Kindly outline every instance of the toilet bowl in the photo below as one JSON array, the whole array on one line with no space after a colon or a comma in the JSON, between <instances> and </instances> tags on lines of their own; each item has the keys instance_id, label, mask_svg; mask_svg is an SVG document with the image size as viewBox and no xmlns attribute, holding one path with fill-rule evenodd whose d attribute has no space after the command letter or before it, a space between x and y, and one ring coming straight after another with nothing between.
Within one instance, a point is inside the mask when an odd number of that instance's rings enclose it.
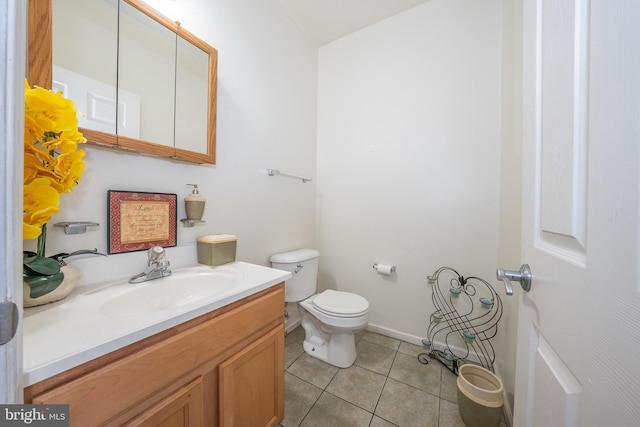
<instances>
[{"instance_id":1,"label":"toilet bowl","mask_svg":"<svg viewBox=\"0 0 640 427\"><path fill-rule=\"evenodd\" d=\"M353 364L357 356L355 341L355 333L365 328L367 324L368 314L368 302L362 297L352 293L327 290L298 303L298 307L302 325L305 331L305 340L303 346L306 353L335 366L342 368L347 368ZM340 307L345 311L329 310L320 303L329 300L342 301Z\"/></svg>"},{"instance_id":2,"label":"toilet bowl","mask_svg":"<svg viewBox=\"0 0 640 427\"><path fill-rule=\"evenodd\" d=\"M361 296L353 293L333 290L329 290L316 294L317 273L319 252L312 249L304 249L273 255L271 259L272 267L292 272L292 278L285 282L285 302L296 302L300 316L301 324L305 332L305 340L303 346L306 353L325 362L341 368L346 368L353 364L357 356L355 344L355 333L365 328L368 321L369 302Z\"/></svg>"},{"instance_id":3,"label":"toilet bowl","mask_svg":"<svg viewBox=\"0 0 640 427\"><path fill-rule=\"evenodd\" d=\"M369 306L367 300L357 294L332 290L327 290L319 294L317 294L299 303L305 310L309 312L322 323L319 324L330 330L349 331L358 331L364 328L367 323L367 315Z\"/></svg>"}]
</instances>

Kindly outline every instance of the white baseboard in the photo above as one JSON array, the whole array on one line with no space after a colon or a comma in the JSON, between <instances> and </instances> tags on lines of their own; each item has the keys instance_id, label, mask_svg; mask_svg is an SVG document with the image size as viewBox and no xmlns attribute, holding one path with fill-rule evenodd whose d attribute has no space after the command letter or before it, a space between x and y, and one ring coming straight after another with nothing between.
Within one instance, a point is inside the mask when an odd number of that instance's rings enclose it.
<instances>
[{"instance_id":1,"label":"white baseboard","mask_svg":"<svg viewBox=\"0 0 640 427\"><path fill-rule=\"evenodd\" d=\"M404 341L415 345L422 346L422 341L423 337L420 337L408 334L391 329L382 326L369 323L365 329L371 332L379 333L380 334L386 336Z\"/></svg>"},{"instance_id":2,"label":"white baseboard","mask_svg":"<svg viewBox=\"0 0 640 427\"><path fill-rule=\"evenodd\" d=\"M423 337L420 337L404 333L374 324L369 324L366 328L366 330L384 335L389 337L398 339L415 345L422 346ZM464 354L464 349L453 346L451 348L455 353L460 354ZM480 364L480 360L472 355L467 359Z\"/></svg>"}]
</instances>

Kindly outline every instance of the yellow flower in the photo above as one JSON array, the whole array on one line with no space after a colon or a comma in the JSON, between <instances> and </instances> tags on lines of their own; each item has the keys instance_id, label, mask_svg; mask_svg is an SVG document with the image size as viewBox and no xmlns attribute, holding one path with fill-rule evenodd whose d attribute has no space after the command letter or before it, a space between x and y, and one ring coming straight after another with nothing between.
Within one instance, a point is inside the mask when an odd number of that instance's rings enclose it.
<instances>
[{"instance_id":1,"label":"yellow flower","mask_svg":"<svg viewBox=\"0 0 640 427\"><path fill-rule=\"evenodd\" d=\"M60 154L57 159L56 171L58 172L59 179L53 182L52 185L60 192L69 192L76 186L79 181L84 169L84 162L82 159L85 154L82 150Z\"/></svg>"},{"instance_id":2,"label":"yellow flower","mask_svg":"<svg viewBox=\"0 0 640 427\"><path fill-rule=\"evenodd\" d=\"M40 236L42 225L49 221L52 215L58 212L59 193L70 192L78 183L84 170L84 151L78 149L78 145L87 141L78 130L78 120L74 103L58 93L38 87L30 87L25 78L24 182L23 229L23 237L28 240Z\"/></svg>"},{"instance_id":3,"label":"yellow flower","mask_svg":"<svg viewBox=\"0 0 640 427\"><path fill-rule=\"evenodd\" d=\"M73 102L63 97L61 93L53 93L52 91L38 87L25 90L25 112L29 113L45 132L52 132L57 133L62 131L77 130L77 125L78 121L75 106Z\"/></svg>"},{"instance_id":4,"label":"yellow flower","mask_svg":"<svg viewBox=\"0 0 640 427\"><path fill-rule=\"evenodd\" d=\"M41 169L41 162L37 156L34 153L25 151L24 156L24 183L30 182L37 178L39 174L39 170Z\"/></svg>"},{"instance_id":5,"label":"yellow flower","mask_svg":"<svg viewBox=\"0 0 640 427\"><path fill-rule=\"evenodd\" d=\"M34 239L38 237L41 233L42 231L40 226L28 224L27 223L23 221L23 239Z\"/></svg>"},{"instance_id":6,"label":"yellow flower","mask_svg":"<svg viewBox=\"0 0 640 427\"><path fill-rule=\"evenodd\" d=\"M28 184L24 184L23 215L23 237L26 239L31 239L39 237L42 225L49 221L52 215L58 212L59 198L59 192L51 186L51 181L47 178L36 178Z\"/></svg>"},{"instance_id":7,"label":"yellow flower","mask_svg":"<svg viewBox=\"0 0 640 427\"><path fill-rule=\"evenodd\" d=\"M40 137L44 134L44 131L33 117L25 113L25 129L24 133L25 143L27 145L31 144L34 140Z\"/></svg>"}]
</instances>

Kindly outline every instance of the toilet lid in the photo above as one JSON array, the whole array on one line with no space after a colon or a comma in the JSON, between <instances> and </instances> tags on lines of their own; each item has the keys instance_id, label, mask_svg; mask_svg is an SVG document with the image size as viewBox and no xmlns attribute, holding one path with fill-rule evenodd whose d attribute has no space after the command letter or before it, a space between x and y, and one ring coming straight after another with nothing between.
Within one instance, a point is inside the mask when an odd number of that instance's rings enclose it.
<instances>
[{"instance_id":1,"label":"toilet lid","mask_svg":"<svg viewBox=\"0 0 640 427\"><path fill-rule=\"evenodd\" d=\"M369 305L368 301L361 296L353 293L331 290L327 290L313 298L313 304L315 308L328 314L333 315L347 317L354 317L368 311Z\"/></svg>"}]
</instances>

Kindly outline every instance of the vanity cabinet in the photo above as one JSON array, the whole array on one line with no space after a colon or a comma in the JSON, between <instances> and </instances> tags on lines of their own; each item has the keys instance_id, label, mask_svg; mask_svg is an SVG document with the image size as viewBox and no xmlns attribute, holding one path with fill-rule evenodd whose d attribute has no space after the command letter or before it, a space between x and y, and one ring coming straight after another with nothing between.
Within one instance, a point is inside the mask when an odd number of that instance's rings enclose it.
<instances>
[{"instance_id":1,"label":"vanity cabinet","mask_svg":"<svg viewBox=\"0 0 640 427\"><path fill-rule=\"evenodd\" d=\"M274 330L266 336L224 362L219 367L219 386L220 398L219 417L221 426L278 426L281 419L274 410L278 403L269 396L278 396L278 385L274 380L274 373L272 367L277 366L279 340L284 340L284 331L283 327ZM284 367L283 358L281 375L284 375Z\"/></svg>"},{"instance_id":2,"label":"vanity cabinet","mask_svg":"<svg viewBox=\"0 0 640 427\"><path fill-rule=\"evenodd\" d=\"M237 426L278 426L284 415L284 283L280 284L209 313L35 384L25 389L25 403L44 404L69 404L71 426Z\"/></svg>"}]
</instances>

